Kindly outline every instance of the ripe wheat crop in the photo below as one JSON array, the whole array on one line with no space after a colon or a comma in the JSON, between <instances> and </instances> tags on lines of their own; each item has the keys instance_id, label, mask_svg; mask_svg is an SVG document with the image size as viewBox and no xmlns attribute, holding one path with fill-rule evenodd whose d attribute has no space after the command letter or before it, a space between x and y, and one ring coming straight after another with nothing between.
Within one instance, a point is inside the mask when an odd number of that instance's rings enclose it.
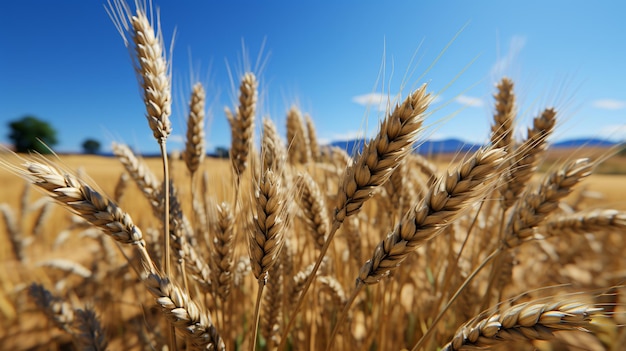
<instances>
[{"instance_id":1,"label":"ripe wheat crop","mask_svg":"<svg viewBox=\"0 0 626 351\"><path fill-rule=\"evenodd\" d=\"M313 117L292 106L285 113L287 136L280 137L273 119L257 120L258 76L252 71L240 75L238 106L224 109L233 137L228 161L206 159L204 127L206 92L201 83L192 84L185 147L180 159L167 154L167 139L171 132L171 71L157 19L141 3L133 8L118 0L110 4L110 14L132 52L150 129L162 152L159 159L143 159L124 144L112 145L117 160L98 160L111 174L88 176L72 169L70 162L41 156L3 155L2 168L29 182L19 200L0 204L3 228L3 272L0 299L2 349L167 350L460 350L487 347L511 350L623 350L626 338L623 304L626 260L626 211L601 206L582 186L602 159L574 155L540 172L560 112L550 107L540 111L521 140L516 139L517 106L514 81L504 77L495 87L493 119L489 144L445 167L413 152L422 135L433 93L424 84L392 107L381 121L378 132L357 154L318 143ZM42 200L33 201L31 187L38 189ZM263 132L255 145L255 126ZM68 211L54 211L53 202Z\"/></svg>"}]
</instances>

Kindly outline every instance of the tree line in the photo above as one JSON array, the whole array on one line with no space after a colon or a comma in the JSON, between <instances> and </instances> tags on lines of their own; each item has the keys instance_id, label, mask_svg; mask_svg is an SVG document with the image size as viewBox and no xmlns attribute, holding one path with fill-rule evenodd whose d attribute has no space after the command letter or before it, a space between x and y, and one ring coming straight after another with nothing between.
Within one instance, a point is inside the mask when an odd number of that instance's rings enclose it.
<instances>
[{"instance_id":1,"label":"tree line","mask_svg":"<svg viewBox=\"0 0 626 351\"><path fill-rule=\"evenodd\" d=\"M15 151L19 153L34 152L42 154L50 154L54 146L58 144L57 130L48 122L31 115L27 115L19 119L8 122L9 130L8 136L11 141ZM85 154L97 154L100 152L101 144L97 139L87 138L82 142L81 146Z\"/></svg>"}]
</instances>

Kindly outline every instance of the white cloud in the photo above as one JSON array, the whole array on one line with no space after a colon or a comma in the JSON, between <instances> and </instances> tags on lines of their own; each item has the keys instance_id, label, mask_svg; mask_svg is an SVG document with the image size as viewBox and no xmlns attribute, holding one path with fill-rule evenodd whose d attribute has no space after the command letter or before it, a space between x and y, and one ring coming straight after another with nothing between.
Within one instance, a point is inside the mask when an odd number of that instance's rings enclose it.
<instances>
[{"instance_id":1,"label":"white cloud","mask_svg":"<svg viewBox=\"0 0 626 351\"><path fill-rule=\"evenodd\" d=\"M379 112L383 112L387 111L388 104L392 109L397 101L396 100L397 96L390 98L388 95L379 93L369 93L367 94L359 95L352 98L352 101L360 105L372 108ZM440 95L434 95L431 102L433 105L443 101L443 97Z\"/></svg>"},{"instance_id":2,"label":"white cloud","mask_svg":"<svg viewBox=\"0 0 626 351\"><path fill-rule=\"evenodd\" d=\"M515 61L526 44L526 36L516 35L510 39L508 51L501 57L499 57L494 64L491 69L491 75L498 78L510 72L509 72L512 65Z\"/></svg>"},{"instance_id":3,"label":"white cloud","mask_svg":"<svg viewBox=\"0 0 626 351\"><path fill-rule=\"evenodd\" d=\"M592 105L597 108L601 109L610 110L618 110L626 108L626 101L617 100L613 99L599 99L592 102Z\"/></svg>"},{"instance_id":4,"label":"white cloud","mask_svg":"<svg viewBox=\"0 0 626 351\"><path fill-rule=\"evenodd\" d=\"M374 108L378 111L385 111L386 109L389 98L388 95L379 93L367 93L369 94L360 95L353 97L352 100L354 102L361 105Z\"/></svg>"},{"instance_id":5,"label":"white cloud","mask_svg":"<svg viewBox=\"0 0 626 351\"><path fill-rule=\"evenodd\" d=\"M484 106L484 102L482 99L465 95L461 95L457 97L456 96L455 100L457 103L470 107L480 107Z\"/></svg>"}]
</instances>

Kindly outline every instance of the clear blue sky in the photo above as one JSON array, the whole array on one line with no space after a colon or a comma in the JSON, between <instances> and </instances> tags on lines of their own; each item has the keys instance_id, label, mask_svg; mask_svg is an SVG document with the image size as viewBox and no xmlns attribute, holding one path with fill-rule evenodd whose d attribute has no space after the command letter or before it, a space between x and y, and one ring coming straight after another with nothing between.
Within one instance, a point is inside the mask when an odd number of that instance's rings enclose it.
<instances>
[{"instance_id":1,"label":"clear blue sky","mask_svg":"<svg viewBox=\"0 0 626 351\"><path fill-rule=\"evenodd\" d=\"M590 136L622 140L626 138L626 2L620 1L310 1L153 1L160 10L164 35L168 44L176 28L173 67L174 102L172 120L174 130L168 149L182 149L188 97L193 76L206 84L211 104L212 122L207 127L208 148L230 145L230 133L222 108L234 105L226 61L234 72L240 72L242 57L247 55L254 64L265 41L261 56L267 63L261 77L260 115L272 117L283 132L286 111L294 102L313 117L321 140L347 139L359 133L375 131L380 114L375 103L369 110L362 104L376 93L396 95L403 84L402 96L426 81L438 97L424 137L440 138L455 137L470 141L483 141L488 138L494 84L503 74L515 79L520 105L520 137L529 121L544 106L555 105L561 112L561 124L553 140ZM79 151L84 138L96 138L108 151L111 141L125 142L145 153L159 150L149 130L128 51L105 10L105 1L90 0L54 1L2 1L0 5L0 143L9 143L7 122L30 113L50 122L59 130L59 151ZM461 32L438 60L437 56L462 28Z\"/></svg>"}]
</instances>

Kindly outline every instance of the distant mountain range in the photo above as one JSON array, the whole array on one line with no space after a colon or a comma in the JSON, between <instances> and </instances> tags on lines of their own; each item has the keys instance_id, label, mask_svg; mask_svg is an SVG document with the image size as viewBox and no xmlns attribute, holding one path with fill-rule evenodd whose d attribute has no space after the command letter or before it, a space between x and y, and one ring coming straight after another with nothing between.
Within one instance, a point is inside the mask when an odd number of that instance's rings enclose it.
<instances>
[{"instance_id":1,"label":"distant mountain range","mask_svg":"<svg viewBox=\"0 0 626 351\"><path fill-rule=\"evenodd\" d=\"M482 146L481 144L476 144L453 138L441 140L428 140L420 142L416 148L416 152L427 155L442 153L471 152L476 150ZM560 141L550 145L551 148L565 148L592 147L611 147L620 143L594 138L579 138ZM343 149L350 153L357 150L362 150L365 139L354 139L345 141L333 141L330 145Z\"/></svg>"},{"instance_id":2,"label":"distant mountain range","mask_svg":"<svg viewBox=\"0 0 626 351\"><path fill-rule=\"evenodd\" d=\"M482 144L476 144L454 138L449 139L420 141L415 151L424 155L429 155L443 153L465 153L474 151L480 148ZM551 149L566 148L591 147L612 147L621 143L595 138L580 138L576 139L570 139L557 142L550 145ZM351 154L355 151L361 151L365 140L363 139L351 139L353 140L339 141L332 142L328 145L340 148ZM160 154L156 153L152 154L148 153L141 156L146 157L160 157ZM100 153L101 156L114 156L112 153L108 152ZM217 154L209 152L206 156L213 157L219 157ZM622 143L626 145L626 141Z\"/></svg>"}]
</instances>

